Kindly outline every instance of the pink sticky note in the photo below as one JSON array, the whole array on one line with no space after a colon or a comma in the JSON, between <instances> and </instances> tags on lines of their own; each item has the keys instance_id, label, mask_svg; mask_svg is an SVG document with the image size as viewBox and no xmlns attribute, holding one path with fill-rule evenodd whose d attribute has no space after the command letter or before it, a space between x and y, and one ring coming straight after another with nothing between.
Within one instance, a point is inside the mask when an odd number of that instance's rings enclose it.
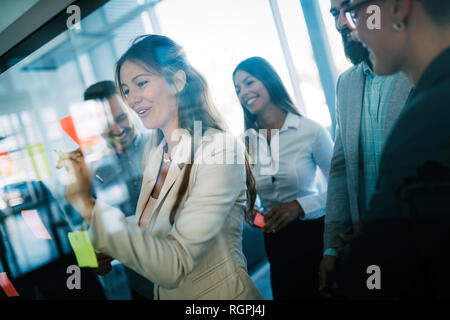
<instances>
[{"instance_id":1,"label":"pink sticky note","mask_svg":"<svg viewBox=\"0 0 450 320\"><path fill-rule=\"evenodd\" d=\"M38 238L47 239L51 239L51 237L41 220L38 214L37 210L23 210L21 213L23 218L28 226L36 237Z\"/></svg>"},{"instance_id":2,"label":"pink sticky note","mask_svg":"<svg viewBox=\"0 0 450 320\"><path fill-rule=\"evenodd\" d=\"M265 222L263 214L262 216L258 211L255 216L254 223L254 225L259 226L257 227L264 228L265 226Z\"/></svg>"},{"instance_id":3,"label":"pink sticky note","mask_svg":"<svg viewBox=\"0 0 450 320\"><path fill-rule=\"evenodd\" d=\"M0 285L8 297L15 297L20 295L18 293L8 278L6 273L5 272L1 272L3 273L0 273Z\"/></svg>"}]
</instances>

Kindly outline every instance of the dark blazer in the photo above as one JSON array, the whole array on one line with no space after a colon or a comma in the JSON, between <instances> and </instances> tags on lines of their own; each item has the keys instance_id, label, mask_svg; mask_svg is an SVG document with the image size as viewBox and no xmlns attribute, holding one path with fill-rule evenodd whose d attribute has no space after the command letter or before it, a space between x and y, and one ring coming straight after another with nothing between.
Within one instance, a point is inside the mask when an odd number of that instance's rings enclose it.
<instances>
[{"instance_id":1,"label":"dark blazer","mask_svg":"<svg viewBox=\"0 0 450 320\"><path fill-rule=\"evenodd\" d=\"M449 261L448 252L450 245L450 47L436 58L429 66L420 79L414 92L408 100L386 142L381 159L376 193L372 199L367 213L360 229L338 260L338 285L344 294L351 297L380 297L384 298L415 297L449 297L450 279L446 274ZM370 276L366 269L371 265L380 266L381 276L381 290L368 290L366 281Z\"/></svg>"}]
</instances>

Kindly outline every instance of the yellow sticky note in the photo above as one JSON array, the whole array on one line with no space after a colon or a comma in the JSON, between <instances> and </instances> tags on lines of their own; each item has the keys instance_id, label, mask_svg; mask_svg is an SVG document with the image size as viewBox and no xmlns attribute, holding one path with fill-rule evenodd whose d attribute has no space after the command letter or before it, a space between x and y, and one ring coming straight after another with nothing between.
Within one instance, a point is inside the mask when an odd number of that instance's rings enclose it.
<instances>
[{"instance_id":1,"label":"yellow sticky note","mask_svg":"<svg viewBox=\"0 0 450 320\"><path fill-rule=\"evenodd\" d=\"M77 262L80 267L89 267L96 268L98 267L98 263L94 249L92 244L88 236L87 231L80 231L78 232L69 232L68 235L69 241L76 256Z\"/></svg>"}]
</instances>

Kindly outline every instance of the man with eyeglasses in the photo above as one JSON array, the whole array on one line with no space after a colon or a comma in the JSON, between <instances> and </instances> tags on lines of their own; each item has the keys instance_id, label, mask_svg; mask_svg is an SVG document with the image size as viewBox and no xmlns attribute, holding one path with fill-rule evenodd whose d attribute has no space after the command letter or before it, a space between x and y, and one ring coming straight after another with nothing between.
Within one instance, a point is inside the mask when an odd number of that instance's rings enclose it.
<instances>
[{"instance_id":1,"label":"man with eyeglasses","mask_svg":"<svg viewBox=\"0 0 450 320\"><path fill-rule=\"evenodd\" d=\"M401 71L405 73L415 88L386 140L380 160L376 189L366 213L361 227L336 260L336 278L341 293L350 298L367 299L433 299L450 300L450 279L448 275L450 238L450 64L450 0L386 0L374 2L381 17L380 28L376 30L369 28L365 22L370 15L359 7L364 9L363 0L353 0L347 11L352 18L359 38L370 49L374 72L380 75L389 75ZM377 266L378 287L374 288L367 269L371 266Z\"/></svg>"},{"instance_id":2,"label":"man with eyeglasses","mask_svg":"<svg viewBox=\"0 0 450 320\"><path fill-rule=\"evenodd\" d=\"M347 3L346 8L344 11L344 15L350 29L352 30L356 30L356 27L359 16L359 11L365 8L366 8L368 12L372 12L369 6L376 3L377 2L381 0L363 0L363 1L356 3L355 3L351 1L346 1Z\"/></svg>"},{"instance_id":3,"label":"man with eyeglasses","mask_svg":"<svg viewBox=\"0 0 450 320\"><path fill-rule=\"evenodd\" d=\"M367 207L375 188L376 179L378 174L378 164L385 139L404 105L411 90L411 86L407 78L402 74L385 77L376 76L373 72L369 52L363 44L355 39L353 31L355 27L354 21L357 17L359 10L365 10L374 0L364 1L353 6L352 10L346 12L350 4L350 0L331 0L331 13L335 20L335 26L342 37L346 56L355 65L340 76L337 83L336 116L337 121L334 152L329 179L325 222L324 241L324 255L319 267L320 291L325 297L333 297L336 290L334 274L338 252L350 239L357 227Z\"/></svg>"}]
</instances>

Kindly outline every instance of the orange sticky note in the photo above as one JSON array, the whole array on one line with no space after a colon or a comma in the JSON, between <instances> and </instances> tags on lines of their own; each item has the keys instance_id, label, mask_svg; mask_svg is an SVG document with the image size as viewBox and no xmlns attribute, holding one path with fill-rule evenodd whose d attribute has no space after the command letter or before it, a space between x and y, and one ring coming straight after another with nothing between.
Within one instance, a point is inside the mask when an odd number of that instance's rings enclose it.
<instances>
[{"instance_id":1,"label":"orange sticky note","mask_svg":"<svg viewBox=\"0 0 450 320\"><path fill-rule=\"evenodd\" d=\"M265 226L265 222L263 214L262 216L258 211L255 216L254 223L254 225L259 226L257 227L264 228Z\"/></svg>"},{"instance_id":2,"label":"orange sticky note","mask_svg":"<svg viewBox=\"0 0 450 320\"><path fill-rule=\"evenodd\" d=\"M80 146L81 146L81 143L79 138L76 132L75 126L71 115L65 117L60 119L60 123L63 130Z\"/></svg>"},{"instance_id":3,"label":"orange sticky note","mask_svg":"<svg viewBox=\"0 0 450 320\"><path fill-rule=\"evenodd\" d=\"M0 285L8 297L15 297L20 295L18 293L8 278L6 272L2 272L1 274L0 272Z\"/></svg>"},{"instance_id":4,"label":"orange sticky note","mask_svg":"<svg viewBox=\"0 0 450 320\"><path fill-rule=\"evenodd\" d=\"M46 239L51 239L51 237L39 216L37 210L23 210L21 213L24 220L33 233L37 238Z\"/></svg>"},{"instance_id":5,"label":"orange sticky note","mask_svg":"<svg viewBox=\"0 0 450 320\"><path fill-rule=\"evenodd\" d=\"M101 143L102 139L98 136L93 136L87 139L82 140L81 143L82 149L89 149L97 144Z\"/></svg>"}]
</instances>

